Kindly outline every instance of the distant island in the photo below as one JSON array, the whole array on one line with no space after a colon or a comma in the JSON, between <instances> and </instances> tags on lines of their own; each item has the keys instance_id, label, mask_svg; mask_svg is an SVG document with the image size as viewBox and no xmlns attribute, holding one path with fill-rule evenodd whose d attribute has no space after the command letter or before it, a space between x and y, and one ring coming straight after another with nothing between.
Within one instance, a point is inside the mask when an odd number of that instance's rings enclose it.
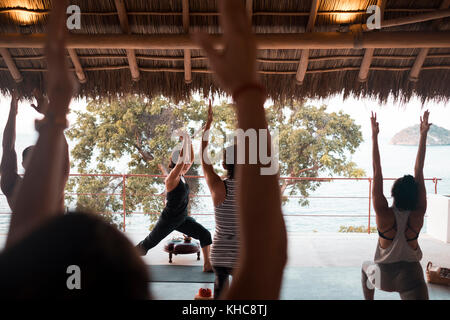
<instances>
[{"instance_id":1,"label":"distant island","mask_svg":"<svg viewBox=\"0 0 450 320\"><path fill-rule=\"evenodd\" d=\"M407 128L403 130L398 133L392 138L390 143L394 145L405 145L416 146L419 144L420 130L420 125L414 125L414 126ZM446 145L450 145L450 130L437 126L433 125L430 129L428 134L427 145L433 146Z\"/></svg>"}]
</instances>

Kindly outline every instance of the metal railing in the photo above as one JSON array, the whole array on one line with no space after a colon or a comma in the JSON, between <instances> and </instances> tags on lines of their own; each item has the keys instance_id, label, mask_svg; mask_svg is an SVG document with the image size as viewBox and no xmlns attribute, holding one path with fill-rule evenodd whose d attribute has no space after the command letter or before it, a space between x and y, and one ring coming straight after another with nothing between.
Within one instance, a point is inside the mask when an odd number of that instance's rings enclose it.
<instances>
[{"instance_id":1,"label":"metal railing","mask_svg":"<svg viewBox=\"0 0 450 320\"><path fill-rule=\"evenodd\" d=\"M372 192L373 178L368 177L362 178L351 178L329 177L319 178L297 177L280 177L280 180L299 181L297 182L306 181L326 182L343 181L368 181L368 196L306 196L298 196L294 195L288 196L284 196L285 198L310 199L368 199L368 211L367 215L353 215L331 214L283 214L287 217L367 217L368 221L367 226L368 233L371 234L372 203ZM122 212L104 212L100 214L123 214L123 231L126 232L126 215L139 214L157 215L161 212L127 212L126 196L127 194L127 179L134 177L147 178L157 178L164 179L166 175L134 174L71 174L70 177L109 177L122 179L122 193L66 193L66 197L69 196L117 196L122 198ZM432 181L434 185L434 193L437 194L437 190L438 182L443 179L437 178L428 178L424 181ZM209 213L190 213L194 216L212 216L215 214ZM191 197L201 197L206 198L212 196L207 194L191 194ZM204 179L204 176L184 176L188 179ZM383 181L395 181L397 178L384 178ZM147 196L159 196L164 197L164 194L153 194L151 193ZM1 214L11 214L9 213L0 213Z\"/></svg>"}]
</instances>

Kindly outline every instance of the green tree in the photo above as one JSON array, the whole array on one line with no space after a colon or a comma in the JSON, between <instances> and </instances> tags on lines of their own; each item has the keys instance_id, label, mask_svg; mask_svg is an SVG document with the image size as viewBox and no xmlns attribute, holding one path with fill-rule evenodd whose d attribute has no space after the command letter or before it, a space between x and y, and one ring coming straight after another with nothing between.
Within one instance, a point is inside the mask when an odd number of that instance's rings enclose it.
<instances>
[{"instance_id":1,"label":"green tree","mask_svg":"<svg viewBox=\"0 0 450 320\"><path fill-rule=\"evenodd\" d=\"M134 96L117 98L90 100L85 112L77 112L77 121L66 135L77 143L72 152L73 167L80 173L101 173L110 174L117 173L117 164L127 162L126 172L132 174L166 175L170 153L178 142L170 137L176 129L183 128L188 131L191 136L195 136L194 145L195 152L198 157L202 128L207 116L207 104L203 101L192 100L183 104L176 104L166 98L158 97L151 100ZM357 177L366 174L347 158L355 151L363 139L360 129L349 116L343 113L327 113L325 105L319 108L294 101L291 105L274 105L267 108L270 127L279 131L280 161L280 175L285 176L316 178L321 173ZM123 177L119 176L104 176L96 178L82 176L71 179L67 187L68 192L82 194L75 198L68 199L76 202L77 209L103 213L114 223L122 227L123 216L111 213L122 213ZM160 213L164 204L163 197L164 185L162 178L146 178L137 176L126 179L126 213L137 212ZM211 158L220 154L233 131L235 127L235 110L224 100L214 107L214 121L210 138L210 150ZM307 181L281 180L281 187L284 194L307 196L321 184L316 181ZM208 192L197 179L188 180L192 193ZM199 165L194 165L188 174L199 175ZM220 161L216 161L215 166L218 171L223 173ZM190 206L196 208L202 204L194 200ZM158 215L151 215L151 221L155 222ZM307 200L300 200L301 205L307 205Z\"/></svg>"},{"instance_id":2,"label":"green tree","mask_svg":"<svg viewBox=\"0 0 450 320\"><path fill-rule=\"evenodd\" d=\"M205 102L194 100L184 104L176 104L162 96L151 100L134 96L117 98L91 100L84 112L76 112L77 120L67 134L69 139L77 142L71 154L72 166L80 174L117 174L117 164L127 162L126 174L136 174L165 175L168 171L170 155L177 142L172 136L173 131L181 128L187 131L191 136L200 132L207 115L207 106ZM75 202L77 209L101 213L119 227L123 227L123 216L114 213L123 213L123 176L102 176L98 177L80 176L70 179L66 190L79 196L68 198L69 203ZM164 205L164 181L162 177L154 178L135 176L126 178L125 196L126 210L127 214L134 212L160 213ZM216 125L218 136L224 138L234 125L234 112L225 102L216 108L218 122ZM198 193L201 189L201 185L197 179L188 179L192 194ZM187 175L199 175L199 165L194 164ZM215 150L219 150L219 145L222 139L216 139ZM157 220L157 215L153 214L149 216L153 223ZM190 205L194 207L200 204L193 198Z\"/></svg>"},{"instance_id":3,"label":"green tree","mask_svg":"<svg viewBox=\"0 0 450 320\"><path fill-rule=\"evenodd\" d=\"M271 130L276 129L280 133L278 138L280 165L280 175L286 177L297 177L318 178L320 173L332 176L361 177L365 175L364 170L357 168L355 163L349 160L349 156L355 152L363 140L360 128L349 116L341 111L337 113L326 113L326 106L317 107L306 104L301 101L294 101L289 105L280 105L276 104L268 108L268 119ZM287 179L280 181L283 195L300 195L306 197L320 186L320 181L312 181ZM309 203L306 199L300 199L300 204L305 205Z\"/></svg>"}]
</instances>

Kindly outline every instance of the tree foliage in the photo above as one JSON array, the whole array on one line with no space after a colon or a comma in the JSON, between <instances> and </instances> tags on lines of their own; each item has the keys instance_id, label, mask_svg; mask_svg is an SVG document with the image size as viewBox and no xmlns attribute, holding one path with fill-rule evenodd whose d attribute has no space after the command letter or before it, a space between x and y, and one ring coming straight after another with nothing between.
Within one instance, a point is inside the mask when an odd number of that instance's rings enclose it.
<instances>
[{"instance_id":1,"label":"tree foliage","mask_svg":"<svg viewBox=\"0 0 450 320\"><path fill-rule=\"evenodd\" d=\"M326 113L326 106L316 107L300 101L295 101L288 105L281 106L276 104L268 109L268 118L271 130L276 129L279 133L280 175L286 177L298 177L317 178L321 175L332 176L361 177L366 173L361 169L357 168L356 164L348 159L355 152L363 140L360 128L349 115L345 114L341 111L337 113ZM300 195L306 197L320 186L320 181L293 180L287 179L281 181L281 190L284 195ZM303 205L308 205L308 200L302 199L298 201Z\"/></svg>"},{"instance_id":2,"label":"tree foliage","mask_svg":"<svg viewBox=\"0 0 450 320\"><path fill-rule=\"evenodd\" d=\"M150 100L134 96L104 100L90 100L85 112L77 112L77 121L66 135L77 143L71 154L73 162L72 166L80 173L105 174L118 174L119 164L124 164L122 171L136 175L166 175L171 152L178 142L172 135L175 130L183 127L194 139L195 157L199 156L202 128L207 116L207 105L205 101L192 100L184 104L176 104L162 96ZM304 177L318 177L320 173L355 177L365 175L348 157L355 151L362 141L360 129L349 116L343 113L327 113L325 105L319 108L294 101L291 105L280 106L276 104L267 108L270 127L279 131L280 171L281 176ZM77 209L105 213L117 226L122 226L123 217L111 213L123 213L123 176L114 176L90 177L82 176L71 179L67 187L68 192L81 194L68 200L76 203ZM134 176L126 178L126 214L134 212L159 213L164 205L164 178L151 178ZM214 121L210 138L210 157L219 156L235 127L235 116L234 109L224 101L214 107ZM284 180L281 183L282 192L290 194L299 194L306 196L320 185L320 182ZM208 193L198 179L188 179L192 194L202 191ZM199 175L199 164L190 169L189 175ZM191 209L201 204L194 200L191 204ZM221 171L220 161L216 161L216 170ZM151 221L155 221L157 216L151 214ZM301 200L304 206L308 201Z\"/></svg>"},{"instance_id":3,"label":"tree foliage","mask_svg":"<svg viewBox=\"0 0 450 320\"><path fill-rule=\"evenodd\" d=\"M177 129L184 129L192 135L200 130L206 118L207 107L204 101L193 100L188 104L175 104L162 96L151 100L134 96L105 100L90 100L85 112L76 112L77 119L74 125L67 133L67 137L77 142L71 153L72 165L80 174L117 174L119 164L127 162L125 173L133 175L167 175L171 152L178 142L172 135ZM123 177L107 176L97 177L81 176L70 179L67 188L69 192L78 194L77 198L68 198L69 202L76 202L77 210L86 210L103 213L121 228L123 219L110 213L124 212L122 199L124 191ZM139 176L126 177L125 193L127 214L134 212L160 213L164 204L164 179L160 177L151 178ZM218 121L223 124L234 121L233 111L225 103L217 108ZM201 187L198 179L188 179L192 194L198 193ZM193 165L188 175L199 175L199 165ZM156 219L157 215L151 215L153 223ZM190 207L197 205L194 198Z\"/></svg>"}]
</instances>

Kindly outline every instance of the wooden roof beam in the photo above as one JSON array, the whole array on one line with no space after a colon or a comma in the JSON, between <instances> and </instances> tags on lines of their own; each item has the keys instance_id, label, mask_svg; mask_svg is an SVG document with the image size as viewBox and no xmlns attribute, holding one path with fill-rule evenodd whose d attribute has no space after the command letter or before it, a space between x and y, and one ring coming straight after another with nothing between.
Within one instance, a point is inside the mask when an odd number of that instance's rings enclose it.
<instances>
[{"instance_id":1,"label":"wooden roof beam","mask_svg":"<svg viewBox=\"0 0 450 320\"><path fill-rule=\"evenodd\" d=\"M16 83L19 83L23 81L23 78L14 61L11 56L10 51L6 48L0 48L0 54L5 62L10 73L12 77Z\"/></svg>"},{"instance_id":2,"label":"wooden roof beam","mask_svg":"<svg viewBox=\"0 0 450 320\"><path fill-rule=\"evenodd\" d=\"M267 49L289 50L297 49L332 49L393 48L450 48L450 31L429 31L425 32L417 31L399 31L395 32L369 32L358 35L348 32L321 32L277 34L255 34L257 47L262 50ZM189 34L171 35L140 35L106 34L97 35L85 34L70 34L67 38L66 47L77 49L140 49L145 50L149 49L166 50L201 49L197 43L193 41ZM34 34L30 35L14 34L0 34L0 48L44 48L46 43L46 34ZM222 35L211 35L210 38L214 47L219 49L223 48Z\"/></svg>"},{"instance_id":3,"label":"wooden roof beam","mask_svg":"<svg viewBox=\"0 0 450 320\"><path fill-rule=\"evenodd\" d=\"M381 29L392 27L401 26L411 24L415 24L435 20L440 20L450 16L450 9L441 9L434 11L416 15L397 18L383 21L380 25ZM363 31L370 31L365 23L362 25L356 25L361 27Z\"/></svg>"},{"instance_id":4,"label":"wooden roof beam","mask_svg":"<svg viewBox=\"0 0 450 320\"><path fill-rule=\"evenodd\" d=\"M189 49L185 49L184 52L184 57L185 83L189 85L192 81L192 69L191 50ZM188 34L189 32L190 25L189 6L189 0L182 0L183 24L183 28L185 33Z\"/></svg>"},{"instance_id":5,"label":"wooden roof beam","mask_svg":"<svg viewBox=\"0 0 450 320\"><path fill-rule=\"evenodd\" d=\"M129 24L128 17L124 0L115 0L115 4L119 19L122 31L126 34L131 34L131 30ZM140 81L140 76L139 65L138 67L135 51L134 49L126 49L129 66L133 81Z\"/></svg>"},{"instance_id":6,"label":"wooden roof beam","mask_svg":"<svg viewBox=\"0 0 450 320\"><path fill-rule=\"evenodd\" d=\"M296 76L296 82L298 85L302 85L305 77L308 66L309 60L309 49L304 49L301 53L301 57L299 63ZM312 3L308 23L306 28L306 32L309 33L313 31L318 12L319 7L320 3L320 0L313 0Z\"/></svg>"},{"instance_id":7,"label":"wooden roof beam","mask_svg":"<svg viewBox=\"0 0 450 320\"><path fill-rule=\"evenodd\" d=\"M76 49L68 49L69 55L74 66L75 70L75 72L80 83L82 83L82 84L87 82L87 79L84 72L83 68L81 64L78 56L75 50Z\"/></svg>"},{"instance_id":8,"label":"wooden roof beam","mask_svg":"<svg viewBox=\"0 0 450 320\"><path fill-rule=\"evenodd\" d=\"M409 81L413 82L417 82L419 79L420 72L429 52L429 48L422 48L417 56L409 75ZM440 6L440 9L443 10L448 9L450 5L450 0L443 0ZM439 20L435 20L432 25L433 29L438 29L441 21Z\"/></svg>"},{"instance_id":9,"label":"wooden roof beam","mask_svg":"<svg viewBox=\"0 0 450 320\"><path fill-rule=\"evenodd\" d=\"M359 67L338 67L336 68L310 69L306 71L308 74L327 73L350 71L355 71L359 70ZM142 67L141 72L161 72L180 73L184 73L184 68L166 68L164 67L160 68ZM86 67L85 70L90 71L109 71L129 69L128 65L120 65L118 66L108 66L90 67ZM256 71L261 74L278 75L295 75L297 71L283 71L261 70ZM373 67L374 70L400 72L411 70L409 67L377 67ZM437 65L435 66L424 66L423 70L450 70L450 65ZM39 68L25 68L20 70L23 72L47 72L47 69ZM209 69L198 69L192 69L192 73L205 73L210 74L215 73ZM4 68L0 67L0 71L8 71L8 68Z\"/></svg>"},{"instance_id":10,"label":"wooden roof beam","mask_svg":"<svg viewBox=\"0 0 450 320\"><path fill-rule=\"evenodd\" d=\"M365 50L365 51L362 63L361 64L358 79L359 82L365 82L367 81L371 63L372 63L375 48L369 48ZM385 6L386 6L386 0L378 0L377 5L380 9L380 13L381 23L383 22Z\"/></svg>"}]
</instances>

